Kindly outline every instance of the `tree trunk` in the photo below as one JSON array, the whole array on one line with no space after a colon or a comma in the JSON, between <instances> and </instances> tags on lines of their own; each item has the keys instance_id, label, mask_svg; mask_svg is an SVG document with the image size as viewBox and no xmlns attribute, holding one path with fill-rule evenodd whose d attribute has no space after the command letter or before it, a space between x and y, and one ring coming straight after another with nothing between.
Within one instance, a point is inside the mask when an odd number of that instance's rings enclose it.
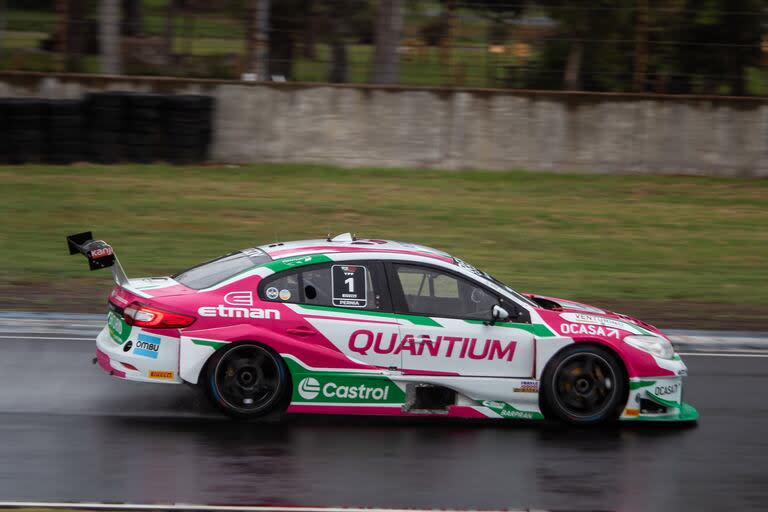
<instances>
[{"instance_id":1,"label":"tree trunk","mask_svg":"<svg viewBox=\"0 0 768 512\"><path fill-rule=\"evenodd\" d=\"M646 89L646 79L649 60L648 32L649 26L649 0L636 0L637 10L635 32L635 56L633 82L633 90L640 93Z\"/></svg>"},{"instance_id":2,"label":"tree trunk","mask_svg":"<svg viewBox=\"0 0 768 512\"><path fill-rule=\"evenodd\" d=\"M565 89L570 90L581 90L581 67L583 52L583 41L576 41L571 44L567 60L564 78Z\"/></svg>"},{"instance_id":3,"label":"tree trunk","mask_svg":"<svg viewBox=\"0 0 768 512\"><path fill-rule=\"evenodd\" d=\"M142 0L122 0L123 13L122 32L123 36L133 37L142 35L143 31Z\"/></svg>"},{"instance_id":4,"label":"tree trunk","mask_svg":"<svg viewBox=\"0 0 768 512\"><path fill-rule=\"evenodd\" d=\"M249 73L255 73L257 38L257 27L258 21L257 17L259 0L247 0L245 16L245 57L244 72Z\"/></svg>"},{"instance_id":5,"label":"tree trunk","mask_svg":"<svg viewBox=\"0 0 768 512\"><path fill-rule=\"evenodd\" d=\"M348 61L346 44L342 41L337 39L331 43L331 62L328 80L332 83L343 83L347 82L347 65Z\"/></svg>"},{"instance_id":6,"label":"tree trunk","mask_svg":"<svg viewBox=\"0 0 768 512\"><path fill-rule=\"evenodd\" d=\"M373 66L371 77L372 83L387 84L393 84L399 82L399 47L403 26L403 0L381 0L377 17L375 31L375 45Z\"/></svg>"},{"instance_id":7,"label":"tree trunk","mask_svg":"<svg viewBox=\"0 0 768 512\"><path fill-rule=\"evenodd\" d=\"M177 0L168 0L165 16L164 39L164 56L168 74L175 74L174 44L176 15L176 4Z\"/></svg>"},{"instance_id":8,"label":"tree trunk","mask_svg":"<svg viewBox=\"0 0 768 512\"><path fill-rule=\"evenodd\" d=\"M81 71L80 64L80 57L88 51L93 35L89 19L89 6L87 0L64 0L63 3L66 3L66 56L65 67L67 71Z\"/></svg>"},{"instance_id":9,"label":"tree trunk","mask_svg":"<svg viewBox=\"0 0 768 512\"><path fill-rule=\"evenodd\" d=\"M2 55L2 51L4 44L4 39L6 28L6 13L7 9L6 0L0 0L0 58Z\"/></svg>"},{"instance_id":10,"label":"tree trunk","mask_svg":"<svg viewBox=\"0 0 768 512\"><path fill-rule=\"evenodd\" d=\"M101 72L105 74L121 74L121 57L120 24L121 15L120 10L120 0L101 0L99 14L99 35L101 68Z\"/></svg>"},{"instance_id":11,"label":"tree trunk","mask_svg":"<svg viewBox=\"0 0 768 512\"><path fill-rule=\"evenodd\" d=\"M446 30L445 35L440 41L440 61L447 71L447 82L451 84L455 83L456 74L455 65L455 60L453 56L454 41L457 29L458 21L456 0L446 0L444 13Z\"/></svg>"},{"instance_id":12,"label":"tree trunk","mask_svg":"<svg viewBox=\"0 0 768 512\"><path fill-rule=\"evenodd\" d=\"M262 80L267 80L270 74L268 69L269 11L270 4L269 0L249 0L248 4L246 24L246 63L245 68L247 72L256 74L257 79Z\"/></svg>"},{"instance_id":13,"label":"tree trunk","mask_svg":"<svg viewBox=\"0 0 768 512\"><path fill-rule=\"evenodd\" d=\"M273 25L268 42L269 51L267 56L269 65L267 77L281 77L287 80L292 80L292 70L294 47L294 33L289 30L283 30L278 23L278 26Z\"/></svg>"},{"instance_id":14,"label":"tree trunk","mask_svg":"<svg viewBox=\"0 0 768 512\"><path fill-rule=\"evenodd\" d=\"M305 58L313 60L317 58L316 41L317 32L319 27L319 17L317 12L318 8L317 4L314 0L310 0L306 12L308 19L307 25L308 29L303 31L302 56Z\"/></svg>"}]
</instances>

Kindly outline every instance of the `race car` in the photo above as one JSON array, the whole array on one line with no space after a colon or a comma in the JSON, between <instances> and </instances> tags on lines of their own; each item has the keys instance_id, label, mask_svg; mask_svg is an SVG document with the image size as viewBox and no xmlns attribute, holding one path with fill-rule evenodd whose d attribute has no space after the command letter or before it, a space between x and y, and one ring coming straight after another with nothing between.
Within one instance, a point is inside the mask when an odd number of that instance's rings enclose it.
<instances>
[{"instance_id":1,"label":"race car","mask_svg":"<svg viewBox=\"0 0 768 512\"><path fill-rule=\"evenodd\" d=\"M358 238L348 233L325 239L268 244L233 252L168 277L128 279L111 246L86 232L67 237L70 254L85 254L92 270L111 267L116 286L109 295L107 323L96 339L96 359L101 368L114 377L137 381L199 385L222 412L237 418L275 418L287 413L313 413L480 418L548 419L583 425L615 421L697 421L699 412L682 401L682 380L688 369L661 330L632 317L575 302L519 292L468 263L433 248L405 242Z\"/></svg>"}]
</instances>

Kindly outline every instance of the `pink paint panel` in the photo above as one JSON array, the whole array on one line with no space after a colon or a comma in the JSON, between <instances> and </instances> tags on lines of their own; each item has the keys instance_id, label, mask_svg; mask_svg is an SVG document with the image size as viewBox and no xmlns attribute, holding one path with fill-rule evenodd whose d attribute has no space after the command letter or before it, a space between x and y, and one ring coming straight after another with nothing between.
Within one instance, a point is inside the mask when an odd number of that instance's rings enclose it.
<instances>
[{"instance_id":1,"label":"pink paint panel","mask_svg":"<svg viewBox=\"0 0 768 512\"><path fill-rule=\"evenodd\" d=\"M387 249L372 247L349 247L327 246L309 246L297 248L284 249L271 252L269 255L276 259L293 255L297 255L318 252L332 252L341 253L354 252L387 253L413 255L431 258L453 264L454 260L448 257L422 251L417 251L394 249Z\"/></svg>"},{"instance_id":2,"label":"pink paint panel","mask_svg":"<svg viewBox=\"0 0 768 512\"><path fill-rule=\"evenodd\" d=\"M126 376L125 372L112 368L109 356L97 348L97 360L100 367L106 372L113 376L120 378L125 378Z\"/></svg>"}]
</instances>

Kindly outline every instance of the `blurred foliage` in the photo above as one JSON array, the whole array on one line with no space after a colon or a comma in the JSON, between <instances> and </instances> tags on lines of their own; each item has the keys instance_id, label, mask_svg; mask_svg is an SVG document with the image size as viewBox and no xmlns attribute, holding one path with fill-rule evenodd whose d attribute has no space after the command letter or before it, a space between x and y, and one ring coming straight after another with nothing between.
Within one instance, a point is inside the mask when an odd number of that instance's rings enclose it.
<instances>
[{"instance_id":1,"label":"blurred foliage","mask_svg":"<svg viewBox=\"0 0 768 512\"><path fill-rule=\"evenodd\" d=\"M765 94L768 53L761 51L766 25L766 0L549 0L533 1L499 0L407 0L401 54L401 82L405 84L564 89L568 69L572 88L595 91L724 94ZM272 20L270 44L272 73L298 80L368 81L373 52L373 30L379 0L271 0ZM181 63L194 63L195 71L177 65L173 72L182 76L237 77L242 72L247 34L245 21L251 0L174 0L176 7L170 23L174 30L172 46ZM5 29L0 49L40 50L48 37L26 36L21 32L52 35L57 31L56 0L6 0ZM166 38L170 0L123 0L125 6L141 4L136 11L144 37ZM17 52L3 52L1 66L5 69L39 69L47 59L30 55L28 62ZM69 0L93 25L97 17L96 0ZM92 24L80 48L93 48L97 32ZM199 57L223 57L216 65L199 67ZM167 69L147 69L143 73L161 74ZM90 65L77 65L78 69L89 69Z\"/></svg>"}]
</instances>

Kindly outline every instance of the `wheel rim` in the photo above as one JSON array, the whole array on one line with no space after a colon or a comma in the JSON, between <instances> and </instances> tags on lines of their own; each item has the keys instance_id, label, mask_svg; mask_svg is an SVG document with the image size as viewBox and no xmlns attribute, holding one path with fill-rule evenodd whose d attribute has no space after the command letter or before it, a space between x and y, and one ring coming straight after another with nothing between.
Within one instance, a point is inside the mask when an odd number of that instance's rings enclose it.
<instances>
[{"instance_id":1,"label":"wheel rim","mask_svg":"<svg viewBox=\"0 0 768 512\"><path fill-rule=\"evenodd\" d=\"M220 399L230 407L240 412L253 413L266 408L278 397L281 390L281 371L278 361L266 350L258 346L250 345L241 345L230 350L219 360L214 374L215 390Z\"/></svg>"},{"instance_id":2,"label":"wheel rim","mask_svg":"<svg viewBox=\"0 0 768 512\"><path fill-rule=\"evenodd\" d=\"M572 416L584 418L597 416L605 412L610 405L616 392L616 375L612 366L607 360L598 354L590 353L578 353L566 357L558 366L554 374L554 397L560 407Z\"/></svg>"}]
</instances>

